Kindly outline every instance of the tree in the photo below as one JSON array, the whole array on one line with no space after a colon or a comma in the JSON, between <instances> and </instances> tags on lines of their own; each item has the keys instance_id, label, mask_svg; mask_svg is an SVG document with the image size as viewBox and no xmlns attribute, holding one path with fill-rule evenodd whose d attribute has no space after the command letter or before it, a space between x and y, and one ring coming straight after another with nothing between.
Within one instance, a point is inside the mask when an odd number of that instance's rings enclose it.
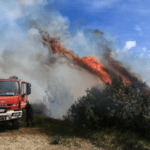
<instances>
[{"instance_id":1,"label":"tree","mask_svg":"<svg viewBox=\"0 0 150 150\"><path fill-rule=\"evenodd\" d=\"M87 95L79 98L78 101L73 104L68 111L67 116L68 114L68 119L70 118L73 122L78 123L85 127L94 129L98 129L101 126L105 127L106 126L110 127L115 126L119 128L125 128L130 129L134 131L139 131L143 132L145 126L144 125L144 116L147 112L148 109L146 109L147 103L149 99L150 99L148 94L147 96L143 91L143 89L141 89L132 85L128 86L125 86L121 78L113 78L112 80L112 84L107 84L106 88L102 91L95 87L93 87L89 90L88 88L86 91ZM140 108L142 105L143 109L141 111Z\"/></svg>"}]
</instances>

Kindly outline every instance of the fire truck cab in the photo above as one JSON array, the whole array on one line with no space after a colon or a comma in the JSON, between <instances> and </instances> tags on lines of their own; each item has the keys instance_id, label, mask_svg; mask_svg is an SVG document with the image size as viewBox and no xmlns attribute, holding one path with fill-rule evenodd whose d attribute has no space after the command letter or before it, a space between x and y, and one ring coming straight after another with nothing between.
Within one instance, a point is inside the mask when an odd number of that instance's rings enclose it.
<instances>
[{"instance_id":1,"label":"fire truck cab","mask_svg":"<svg viewBox=\"0 0 150 150\"><path fill-rule=\"evenodd\" d=\"M28 95L31 94L31 84L24 81L19 80L17 76L11 76L10 78L6 79L0 79L0 124L5 123L3 122L11 121L12 123L12 128L15 129L19 129L19 120L22 116L22 111L26 106L27 101L28 99Z\"/></svg>"}]
</instances>

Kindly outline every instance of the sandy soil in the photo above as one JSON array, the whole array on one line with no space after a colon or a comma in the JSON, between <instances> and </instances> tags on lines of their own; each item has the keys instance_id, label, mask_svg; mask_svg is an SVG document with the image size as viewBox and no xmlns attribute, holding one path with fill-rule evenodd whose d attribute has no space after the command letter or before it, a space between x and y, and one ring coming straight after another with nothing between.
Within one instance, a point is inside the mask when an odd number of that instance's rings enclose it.
<instances>
[{"instance_id":1,"label":"sandy soil","mask_svg":"<svg viewBox=\"0 0 150 150\"><path fill-rule=\"evenodd\" d=\"M21 128L21 129L13 131L9 130L3 131L1 132L0 130L0 150L88 150L99 150L99 148L98 148L93 145L88 141L83 140L78 138L70 139L64 139L67 141L61 143L61 139L59 144L52 144L52 142L54 139L54 137L52 136L50 137L44 134L40 133L38 133L36 128ZM62 139L63 141L63 138Z\"/></svg>"}]
</instances>

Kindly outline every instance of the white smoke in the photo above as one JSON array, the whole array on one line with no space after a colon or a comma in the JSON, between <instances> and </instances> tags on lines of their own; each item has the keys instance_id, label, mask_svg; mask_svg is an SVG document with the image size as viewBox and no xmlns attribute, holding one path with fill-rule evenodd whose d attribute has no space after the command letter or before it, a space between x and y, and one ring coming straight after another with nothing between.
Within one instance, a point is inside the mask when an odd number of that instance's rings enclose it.
<instances>
[{"instance_id":1,"label":"white smoke","mask_svg":"<svg viewBox=\"0 0 150 150\"><path fill-rule=\"evenodd\" d=\"M0 55L1 53L0 62L0 74L2 78L7 78L13 75L17 76L22 80L31 83L32 91L31 95L29 95L29 100L31 103L42 104L46 105L51 111L51 115L56 118L61 118L67 111L71 104L75 102L79 96L85 95L85 89L97 84L98 80L84 70L78 69L72 64L68 65L71 62L67 62L64 58L60 58L57 54L49 55L47 47L44 47L41 41L41 36L38 30L33 26L35 20L39 27L47 31L53 37L58 37L63 39L69 35L68 29L69 27L69 20L61 16L58 12L53 10L49 15L43 8L41 11L41 5L45 5L44 1L38 0L15 0L5 1L0 1L0 8L1 14L0 25L1 29L0 48ZM84 42L86 48L88 47L86 42ZM50 113L42 111L47 115ZM52 105L51 100L55 100ZM69 38L66 38L67 41L68 44ZM77 38L73 38L77 40Z\"/></svg>"},{"instance_id":2,"label":"white smoke","mask_svg":"<svg viewBox=\"0 0 150 150\"><path fill-rule=\"evenodd\" d=\"M47 106L48 110L51 110L51 115L56 118L61 118L67 111L71 104L75 102L77 98L86 94L84 90L98 84L98 80L89 73L82 69L77 67L66 60L67 59L62 58L56 54L49 55L48 49L44 47L41 41L42 40L39 31L35 28L37 26L46 31L53 37L58 38L63 42L65 47L72 50L80 56L93 55L99 54L107 48L112 48L113 43L112 40L108 41L100 35L96 35L94 38L90 33L89 35L82 30L80 30L73 35L69 34L69 19L60 15L59 12L55 11L54 9L48 12L42 6L46 4L46 1L38 0L23 0L7 0L3 1L0 1L0 27L1 31L0 40L0 74L3 78L7 78L13 75L17 75L21 79L31 83L32 87L32 93L29 97L29 101L40 105L41 103ZM132 69L137 73L145 71L146 67L148 68L148 66L142 67L142 63L138 66L139 62L135 60L131 62L131 61L127 56L123 56L120 54L125 54L125 52L119 52L115 57L122 58L122 61L126 64L131 64ZM148 73L150 73L148 69L145 74L141 76L146 79L149 79ZM47 110L44 114L49 115Z\"/></svg>"}]
</instances>

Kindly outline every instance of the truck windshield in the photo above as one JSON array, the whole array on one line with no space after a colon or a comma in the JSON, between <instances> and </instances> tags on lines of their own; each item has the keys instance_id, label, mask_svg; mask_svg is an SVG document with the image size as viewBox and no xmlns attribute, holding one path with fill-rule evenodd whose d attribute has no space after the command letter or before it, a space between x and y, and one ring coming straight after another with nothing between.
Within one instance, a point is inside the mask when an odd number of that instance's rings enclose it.
<instances>
[{"instance_id":1,"label":"truck windshield","mask_svg":"<svg viewBox=\"0 0 150 150\"><path fill-rule=\"evenodd\" d=\"M5 95L7 95L7 92L11 92L15 94L13 95L19 95L19 83L18 82L8 81L0 81L0 96Z\"/></svg>"}]
</instances>

